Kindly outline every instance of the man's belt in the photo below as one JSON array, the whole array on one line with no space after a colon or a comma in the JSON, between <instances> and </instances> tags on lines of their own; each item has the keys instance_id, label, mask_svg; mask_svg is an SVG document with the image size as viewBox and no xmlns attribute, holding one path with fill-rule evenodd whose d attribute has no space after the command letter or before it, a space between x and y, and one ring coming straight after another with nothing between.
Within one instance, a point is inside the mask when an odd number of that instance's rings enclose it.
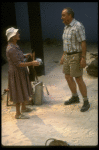
<instances>
[{"instance_id":1,"label":"man's belt","mask_svg":"<svg viewBox=\"0 0 99 150\"><path fill-rule=\"evenodd\" d=\"M82 52L74 52L70 53L64 52L64 54L70 55L80 53Z\"/></svg>"}]
</instances>

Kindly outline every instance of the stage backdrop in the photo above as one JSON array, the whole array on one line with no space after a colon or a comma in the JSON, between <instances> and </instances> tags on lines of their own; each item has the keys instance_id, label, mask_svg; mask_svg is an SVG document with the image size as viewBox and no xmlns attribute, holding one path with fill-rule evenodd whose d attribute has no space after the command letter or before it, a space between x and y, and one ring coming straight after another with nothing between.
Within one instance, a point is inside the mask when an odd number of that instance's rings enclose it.
<instances>
[{"instance_id":1,"label":"stage backdrop","mask_svg":"<svg viewBox=\"0 0 99 150\"><path fill-rule=\"evenodd\" d=\"M47 38L55 38L61 40L63 31L64 24L62 22L61 17L61 13L64 7L70 7L74 10L75 14L75 19L76 19L81 22L82 22L85 27L87 41L93 42L97 42L98 40L98 2L40 2L40 12L41 20L42 34L42 38L43 40ZM29 22L28 11L28 7L27 2L15 2L16 17L17 25L21 30L22 34L20 35L22 36L21 39L26 40L30 40L30 35Z\"/></svg>"}]
</instances>

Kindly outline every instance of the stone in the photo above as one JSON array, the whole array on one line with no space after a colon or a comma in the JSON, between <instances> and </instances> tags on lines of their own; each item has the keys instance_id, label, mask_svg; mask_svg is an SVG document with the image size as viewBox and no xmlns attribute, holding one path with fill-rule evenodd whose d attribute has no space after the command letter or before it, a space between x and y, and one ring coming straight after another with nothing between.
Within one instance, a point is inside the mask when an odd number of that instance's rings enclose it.
<instances>
[{"instance_id":1,"label":"stone","mask_svg":"<svg viewBox=\"0 0 99 150\"><path fill-rule=\"evenodd\" d=\"M98 77L98 55L88 66L86 69L88 74L95 77Z\"/></svg>"}]
</instances>

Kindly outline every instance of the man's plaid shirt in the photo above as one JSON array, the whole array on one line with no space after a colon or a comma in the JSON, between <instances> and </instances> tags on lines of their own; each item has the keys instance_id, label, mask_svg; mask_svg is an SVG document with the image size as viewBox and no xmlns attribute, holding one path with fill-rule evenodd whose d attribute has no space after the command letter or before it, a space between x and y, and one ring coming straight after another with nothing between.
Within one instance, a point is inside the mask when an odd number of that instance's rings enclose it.
<instances>
[{"instance_id":1,"label":"man's plaid shirt","mask_svg":"<svg viewBox=\"0 0 99 150\"><path fill-rule=\"evenodd\" d=\"M81 46L81 42L85 40L86 40L85 33L85 29L82 23L81 23L76 20L74 18L70 24L65 26L64 29L63 36L62 34L63 44L63 51L67 52L68 53L76 52L80 52L82 51Z\"/></svg>"}]
</instances>

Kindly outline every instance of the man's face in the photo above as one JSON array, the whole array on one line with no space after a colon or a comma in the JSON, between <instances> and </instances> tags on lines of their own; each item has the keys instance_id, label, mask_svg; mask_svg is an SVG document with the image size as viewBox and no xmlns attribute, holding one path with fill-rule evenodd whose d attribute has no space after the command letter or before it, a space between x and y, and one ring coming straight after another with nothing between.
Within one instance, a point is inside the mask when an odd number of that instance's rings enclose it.
<instances>
[{"instance_id":1,"label":"man's face","mask_svg":"<svg viewBox=\"0 0 99 150\"><path fill-rule=\"evenodd\" d=\"M65 9L63 10L61 15L62 15L61 19L62 19L64 24L68 25L70 22L71 14L70 16L67 12L67 9Z\"/></svg>"}]
</instances>

